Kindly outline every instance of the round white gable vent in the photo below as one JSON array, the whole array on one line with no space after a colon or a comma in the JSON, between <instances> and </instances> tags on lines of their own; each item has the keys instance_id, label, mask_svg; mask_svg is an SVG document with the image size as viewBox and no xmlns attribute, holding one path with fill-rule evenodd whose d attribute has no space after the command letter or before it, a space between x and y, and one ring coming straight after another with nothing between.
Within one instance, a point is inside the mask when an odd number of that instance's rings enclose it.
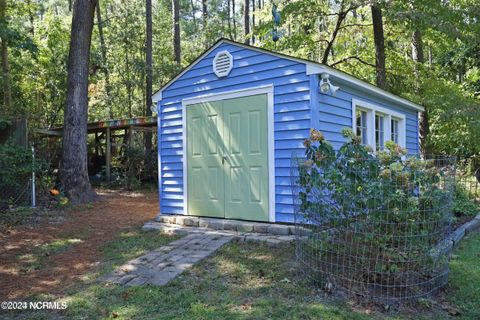
<instances>
[{"instance_id":1,"label":"round white gable vent","mask_svg":"<svg viewBox=\"0 0 480 320\"><path fill-rule=\"evenodd\" d=\"M216 55L213 61L213 70L217 77L225 77L229 74L233 67L233 56L227 51L221 51L216 54Z\"/></svg>"}]
</instances>

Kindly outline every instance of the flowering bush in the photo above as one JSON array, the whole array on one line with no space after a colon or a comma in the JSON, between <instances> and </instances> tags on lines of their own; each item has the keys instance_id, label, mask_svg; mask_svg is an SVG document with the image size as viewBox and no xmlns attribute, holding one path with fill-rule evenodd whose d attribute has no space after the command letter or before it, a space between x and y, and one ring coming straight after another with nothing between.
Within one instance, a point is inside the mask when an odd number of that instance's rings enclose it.
<instances>
[{"instance_id":1,"label":"flowering bush","mask_svg":"<svg viewBox=\"0 0 480 320\"><path fill-rule=\"evenodd\" d=\"M452 187L454 182L453 166L443 160L424 160L407 156L407 151L389 140L385 145L385 149L374 154L370 148L360 144L360 140L347 128L342 134L349 140L336 152L319 131L312 128L310 138L304 141L306 159L298 165L298 209L297 220L314 229L306 244L306 252L317 260L316 269L327 275L336 275L338 281L353 291L381 291L389 287L423 291L411 282L433 285L430 281L439 281L436 272L446 266L446 254L432 254L448 231L451 220ZM339 272L346 273L338 277Z\"/></svg>"}]
</instances>

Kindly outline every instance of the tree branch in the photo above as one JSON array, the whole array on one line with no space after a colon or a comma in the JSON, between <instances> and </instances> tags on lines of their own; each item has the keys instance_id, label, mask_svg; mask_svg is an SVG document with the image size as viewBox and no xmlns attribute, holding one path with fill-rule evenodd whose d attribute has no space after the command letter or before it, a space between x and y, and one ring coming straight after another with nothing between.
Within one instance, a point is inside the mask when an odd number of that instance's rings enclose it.
<instances>
[{"instance_id":1,"label":"tree branch","mask_svg":"<svg viewBox=\"0 0 480 320\"><path fill-rule=\"evenodd\" d=\"M374 67L375 69L376 65L365 61L362 59L356 56L350 56L345 58L344 58L329 65L331 67L333 67L339 64L347 62L349 60L356 60L368 66Z\"/></svg>"},{"instance_id":2,"label":"tree branch","mask_svg":"<svg viewBox=\"0 0 480 320\"><path fill-rule=\"evenodd\" d=\"M369 27L373 25L374 24L348 24L341 26L339 29L339 30L344 29L350 27L356 27L354 26L361 27Z\"/></svg>"}]
</instances>

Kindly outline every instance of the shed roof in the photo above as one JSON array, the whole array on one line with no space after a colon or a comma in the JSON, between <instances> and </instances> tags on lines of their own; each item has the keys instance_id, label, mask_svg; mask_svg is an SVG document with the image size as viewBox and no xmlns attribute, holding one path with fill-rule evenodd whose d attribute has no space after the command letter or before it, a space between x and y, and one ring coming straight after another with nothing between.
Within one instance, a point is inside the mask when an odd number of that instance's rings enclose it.
<instances>
[{"instance_id":1,"label":"shed roof","mask_svg":"<svg viewBox=\"0 0 480 320\"><path fill-rule=\"evenodd\" d=\"M275 52L241 43L223 38L221 38L213 45L203 53L188 66L158 90L152 95L153 102L159 102L162 98L162 92L199 62L211 52L224 43L235 45L259 52L298 62L306 65L307 75L314 74L327 73L337 79L361 88L366 92L375 96L391 101L407 108L416 110L417 111L424 111L424 107L411 101L389 92L347 73L320 63Z\"/></svg>"}]
</instances>

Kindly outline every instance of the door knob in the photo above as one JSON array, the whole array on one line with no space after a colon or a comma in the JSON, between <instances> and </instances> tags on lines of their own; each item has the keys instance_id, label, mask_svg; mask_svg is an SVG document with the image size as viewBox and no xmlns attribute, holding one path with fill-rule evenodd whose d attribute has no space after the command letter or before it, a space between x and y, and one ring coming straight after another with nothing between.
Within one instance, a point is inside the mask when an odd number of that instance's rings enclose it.
<instances>
[{"instance_id":1,"label":"door knob","mask_svg":"<svg viewBox=\"0 0 480 320\"><path fill-rule=\"evenodd\" d=\"M224 164L227 159L226 155L225 157L224 155L222 158L222 166Z\"/></svg>"}]
</instances>

